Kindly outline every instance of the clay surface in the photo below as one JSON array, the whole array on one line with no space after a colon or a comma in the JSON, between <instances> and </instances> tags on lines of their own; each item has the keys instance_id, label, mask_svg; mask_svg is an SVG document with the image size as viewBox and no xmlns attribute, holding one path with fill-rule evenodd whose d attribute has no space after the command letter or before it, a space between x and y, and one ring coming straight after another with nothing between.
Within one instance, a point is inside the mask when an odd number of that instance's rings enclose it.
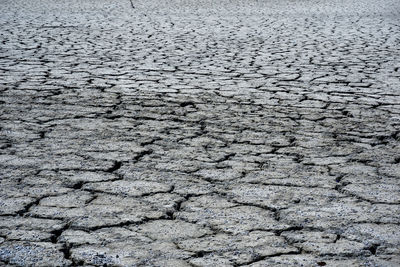
<instances>
[{"instance_id":1,"label":"clay surface","mask_svg":"<svg viewBox=\"0 0 400 267\"><path fill-rule=\"evenodd\" d=\"M369 266L400 266L400 2L396 0L219 0L86 0L74 1L32 0L1 0L0 10L0 265L11 266Z\"/></svg>"}]
</instances>

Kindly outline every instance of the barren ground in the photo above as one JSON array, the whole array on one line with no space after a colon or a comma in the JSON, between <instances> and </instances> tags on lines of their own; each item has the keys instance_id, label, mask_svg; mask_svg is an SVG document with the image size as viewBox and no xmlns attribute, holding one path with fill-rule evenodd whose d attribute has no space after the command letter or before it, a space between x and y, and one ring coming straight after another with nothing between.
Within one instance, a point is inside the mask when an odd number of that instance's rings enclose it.
<instances>
[{"instance_id":1,"label":"barren ground","mask_svg":"<svg viewBox=\"0 0 400 267\"><path fill-rule=\"evenodd\" d=\"M170 0L79 0L74 1L38 0L2 0L0 6L0 265L38 266L315 266L400 266L400 3L396 0L248 0Z\"/></svg>"}]
</instances>

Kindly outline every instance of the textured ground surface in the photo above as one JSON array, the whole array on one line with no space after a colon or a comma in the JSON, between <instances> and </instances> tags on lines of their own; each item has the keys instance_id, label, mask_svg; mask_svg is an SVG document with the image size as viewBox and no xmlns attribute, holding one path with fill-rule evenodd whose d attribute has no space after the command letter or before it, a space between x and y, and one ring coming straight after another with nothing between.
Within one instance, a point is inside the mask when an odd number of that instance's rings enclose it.
<instances>
[{"instance_id":1,"label":"textured ground surface","mask_svg":"<svg viewBox=\"0 0 400 267\"><path fill-rule=\"evenodd\" d=\"M0 265L41 266L69 265L120 266L400 266L400 26L400 1L392 0L227 1L163 0L142 1L90 0L72 1L2 0L0 6L0 88L1 92L0 173Z\"/></svg>"}]
</instances>

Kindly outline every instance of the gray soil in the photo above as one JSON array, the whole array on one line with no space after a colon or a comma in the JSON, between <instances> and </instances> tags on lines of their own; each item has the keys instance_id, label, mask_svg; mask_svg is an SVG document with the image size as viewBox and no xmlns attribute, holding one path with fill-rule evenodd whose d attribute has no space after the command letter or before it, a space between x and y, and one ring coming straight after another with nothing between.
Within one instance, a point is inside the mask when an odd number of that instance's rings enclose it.
<instances>
[{"instance_id":1,"label":"gray soil","mask_svg":"<svg viewBox=\"0 0 400 267\"><path fill-rule=\"evenodd\" d=\"M393 266L400 266L400 2L396 0L219 0L91 0L69 1L41 0L2 0L0 8L0 265L21 266Z\"/></svg>"}]
</instances>

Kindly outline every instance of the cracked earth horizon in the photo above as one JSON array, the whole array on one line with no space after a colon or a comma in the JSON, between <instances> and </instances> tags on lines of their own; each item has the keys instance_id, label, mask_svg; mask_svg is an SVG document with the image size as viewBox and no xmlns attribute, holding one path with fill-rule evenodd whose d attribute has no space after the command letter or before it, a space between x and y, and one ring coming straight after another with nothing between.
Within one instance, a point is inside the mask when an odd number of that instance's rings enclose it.
<instances>
[{"instance_id":1,"label":"cracked earth horizon","mask_svg":"<svg viewBox=\"0 0 400 267\"><path fill-rule=\"evenodd\" d=\"M396 0L242 0L82 0L72 1L50 0L0 0L0 148L0 266L380 266L400 266L400 1Z\"/></svg>"}]
</instances>

